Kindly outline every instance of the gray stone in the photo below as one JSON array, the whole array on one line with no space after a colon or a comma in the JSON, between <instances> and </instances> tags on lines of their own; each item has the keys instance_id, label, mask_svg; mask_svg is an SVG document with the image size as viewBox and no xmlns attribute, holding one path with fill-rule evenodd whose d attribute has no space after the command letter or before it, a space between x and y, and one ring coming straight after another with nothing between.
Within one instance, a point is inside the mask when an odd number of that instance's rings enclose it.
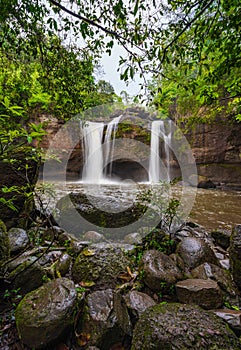
<instances>
[{"instance_id":1,"label":"gray stone","mask_svg":"<svg viewBox=\"0 0 241 350\"><path fill-rule=\"evenodd\" d=\"M220 288L227 293L234 296L238 293L237 288L236 289L230 275L230 272L219 267L213 264L205 263L204 263L191 271L191 275L195 278L200 279L211 279L217 282Z\"/></svg>"},{"instance_id":2,"label":"gray stone","mask_svg":"<svg viewBox=\"0 0 241 350\"><path fill-rule=\"evenodd\" d=\"M24 229L18 228L11 228L8 232L10 243L10 249L11 253L17 253L24 250L27 246L29 243L29 238L26 231Z\"/></svg>"},{"instance_id":3,"label":"gray stone","mask_svg":"<svg viewBox=\"0 0 241 350\"><path fill-rule=\"evenodd\" d=\"M125 236L124 238L124 242L130 244L140 244L142 242L142 238L140 234L141 233L135 232L137 233L131 233Z\"/></svg>"},{"instance_id":4,"label":"gray stone","mask_svg":"<svg viewBox=\"0 0 241 350\"><path fill-rule=\"evenodd\" d=\"M205 229L201 226L192 222L188 222L175 233L175 238L179 240L181 240L186 237L191 237L200 238L206 241L210 240L209 239L209 236Z\"/></svg>"},{"instance_id":5,"label":"gray stone","mask_svg":"<svg viewBox=\"0 0 241 350\"><path fill-rule=\"evenodd\" d=\"M12 288L16 289L20 289L19 294L24 295L30 292L39 287L43 284L43 278L46 273L43 267L39 263L36 256L27 254L19 257L6 265L7 272L7 276L8 280L12 281Z\"/></svg>"},{"instance_id":6,"label":"gray stone","mask_svg":"<svg viewBox=\"0 0 241 350\"><path fill-rule=\"evenodd\" d=\"M182 259L187 269L192 269L205 262L213 263L218 265L218 259L216 258L214 253L210 247L208 243L201 239L193 237L186 237L179 243L177 249L177 253Z\"/></svg>"},{"instance_id":7,"label":"gray stone","mask_svg":"<svg viewBox=\"0 0 241 350\"><path fill-rule=\"evenodd\" d=\"M188 279L178 282L176 285L176 291L178 300L183 303L194 304L198 305L204 309L209 309L218 308L222 306L223 302L223 297L221 291L216 282L211 280L197 279Z\"/></svg>"},{"instance_id":8,"label":"gray stone","mask_svg":"<svg viewBox=\"0 0 241 350\"><path fill-rule=\"evenodd\" d=\"M110 289L103 290L94 292L88 295L84 309L79 318L78 323L77 330L79 334L86 338L85 335L88 335L85 345L94 345L102 349L109 349L121 342L127 336L131 336L132 332L132 329L127 309L121 295ZM80 335L80 341L84 340Z\"/></svg>"},{"instance_id":9,"label":"gray stone","mask_svg":"<svg viewBox=\"0 0 241 350\"><path fill-rule=\"evenodd\" d=\"M143 256L140 263L140 268L144 273L143 281L148 287L154 291L163 291L168 288L182 278L182 275L180 271L173 260L168 256L161 252L156 250L148 250Z\"/></svg>"},{"instance_id":10,"label":"gray stone","mask_svg":"<svg viewBox=\"0 0 241 350\"><path fill-rule=\"evenodd\" d=\"M27 294L17 307L15 315L16 317L16 323L19 335L23 343L32 348L42 348L50 344L61 337L66 328L73 323L73 313L76 305L77 295L74 284L71 280L64 278L60 278L45 284L31 293Z\"/></svg>"},{"instance_id":11,"label":"gray stone","mask_svg":"<svg viewBox=\"0 0 241 350\"><path fill-rule=\"evenodd\" d=\"M69 273L70 273L70 270L72 262L72 258L67 253L63 253L59 258L56 264L56 271L63 277Z\"/></svg>"},{"instance_id":12,"label":"gray stone","mask_svg":"<svg viewBox=\"0 0 241 350\"><path fill-rule=\"evenodd\" d=\"M131 314L134 319L138 319L143 312L148 308L152 306L156 305L156 302L148 295L144 293L134 290L132 291L131 291L126 295L124 297L125 302Z\"/></svg>"},{"instance_id":13,"label":"gray stone","mask_svg":"<svg viewBox=\"0 0 241 350\"><path fill-rule=\"evenodd\" d=\"M126 272L130 262L127 258L122 249L110 244L101 243L99 244L91 245L83 250L78 256L74 264L72 274L73 272L73 278L75 282L88 281L94 282L96 288L115 287L118 281L118 275L122 272Z\"/></svg>"},{"instance_id":14,"label":"gray stone","mask_svg":"<svg viewBox=\"0 0 241 350\"><path fill-rule=\"evenodd\" d=\"M218 245L225 249L227 249L228 248L230 244L230 240L231 232L228 230L216 230L211 232L211 236L214 240L216 245Z\"/></svg>"},{"instance_id":15,"label":"gray stone","mask_svg":"<svg viewBox=\"0 0 241 350\"><path fill-rule=\"evenodd\" d=\"M225 260L220 260L219 262L221 267L224 269L229 270L230 268L230 263L229 259L223 259Z\"/></svg>"},{"instance_id":16,"label":"gray stone","mask_svg":"<svg viewBox=\"0 0 241 350\"><path fill-rule=\"evenodd\" d=\"M241 345L238 339L233 332L229 329L225 323L211 312L203 310L197 306L174 303L165 303L149 308L142 314L134 329L131 350L158 350L162 349L177 350L184 350L191 349L206 350L223 349L221 350L241 349Z\"/></svg>"},{"instance_id":17,"label":"gray stone","mask_svg":"<svg viewBox=\"0 0 241 350\"><path fill-rule=\"evenodd\" d=\"M220 309L218 310L212 310L214 313L225 321L227 322L231 329L232 329L236 332L241 333L241 311L239 310Z\"/></svg>"},{"instance_id":18,"label":"gray stone","mask_svg":"<svg viewBox=\"0 0 241 350\"><path fill-rule=\"evenodd\" d=\"M93 231L88 231L83 235L83 239L87 241L89 241L95 243L99 242L104 241L106 240L104 236L104 235L101 234L97 232Z\"/></svg>"},{"instance_id":19,"label":"gray stone","mask_svg":"<svg viewBox=\"0 0 241 350\"><path fill-rule=\"evenodd\" d=\"M241 290L241 225L236 225L233 230L230 241L229 257L230 259L230 266L234 281L239 289Z\"/></svg>"}]
</instances>

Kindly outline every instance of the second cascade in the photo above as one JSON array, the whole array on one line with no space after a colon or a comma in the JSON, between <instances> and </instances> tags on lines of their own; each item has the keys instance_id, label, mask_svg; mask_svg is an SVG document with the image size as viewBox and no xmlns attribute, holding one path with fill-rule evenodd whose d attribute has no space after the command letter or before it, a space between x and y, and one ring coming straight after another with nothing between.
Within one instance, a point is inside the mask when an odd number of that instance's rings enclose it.
<instances>
[{"instance_id":1,"label":"second cascade","mask_svg":"<svg viewBox=\"0 0 241 350\"><path fill-rule=\"evenodd\" d=\"M120 146L116 144L116 134L121 121L122 114L120 116L113 118L107 125L103 122L95 122L89 121L81 124L81 134L83 154L84 164L81 181L85 183L101 184L118 180L112 172L113 160L113 156L116 148ZM148 160L148 182L155 183L161 180L169 182L171 180L170 171L170 160L172 153L172 134L171 121L155 120L152 121L148 131L150 134L150 140Z\"/></svg>"}]
</instances>

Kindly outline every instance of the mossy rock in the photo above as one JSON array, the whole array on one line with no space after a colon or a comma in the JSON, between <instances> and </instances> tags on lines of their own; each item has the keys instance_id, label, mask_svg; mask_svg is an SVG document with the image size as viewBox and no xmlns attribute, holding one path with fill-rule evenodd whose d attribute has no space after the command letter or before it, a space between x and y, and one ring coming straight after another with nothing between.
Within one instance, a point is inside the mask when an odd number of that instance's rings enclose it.
<instances>
[{"instance_id":1,"label":"mossy rock","mask_svg":"<svg viewBox=\"0 0 241 350\"><path fill-rule=\"evenodd\" d=\"M233 230L231 235L230 244L230 249L229 253L230 259L230 264L231 270L233 277L233 279L240 291L241 289L241 225L236 225Z\"/></svg>"},{"instance_id":2,"label":"mossy rock","mask_svg":"<svg viewBox=\"0 0 241 350\"><path fill-rule=\"evenodd\" d=\"M16 323L19 335L22 342L31 348L44 348L55 341L60 339L63 333L73 322L73 313L75 309L77 300L77 295L74 284L72 281L66 278L60 278L53 281L49 282L25 296L18 306L15 313L16 319Z\"/></svg>"},{"instance_id":3,"label":"mossy rock","mask_svg":"<svg viewBox=\"0 0 241 350\"><path fill-rule=\"evenodd\" d=\"M9 259L10 255L10 245L9 238L6 227L2 220L0 220L0 275L2 272L2 265Z\"/></svg>"},{"instance_id":4,"label":"mossy rock","mask_svg":"<svg viewBox=\"0 0 241 350\"><path fill-rule=\"evenodd\" d=\"M118 276L119 274L127 271L127 268L130 264L130 262L121 248L114 245L101 243L99 244L92 245L82 251L78 256L73 267L73 278L76 283L83 282L90 282L97 288L101 289L115 287L118 282Z\"/></svg>"},{"instance_id":5,"label":"mossy rock","mask_svg":"<svg viewBox=\"0 0 241 350\"><path fill-rule=\"evenodd\" d=\"M203 310L197 306L188 305L176 303L161 304L147 309L141 316L134 329L132 344L131 350L157 350L161 349L176 350L186 350L190 349L209 350L224 350L231 349L236 350L241 349L241 344L238 339L225 322L210 312Z\"/></svg>"}]
</instances>

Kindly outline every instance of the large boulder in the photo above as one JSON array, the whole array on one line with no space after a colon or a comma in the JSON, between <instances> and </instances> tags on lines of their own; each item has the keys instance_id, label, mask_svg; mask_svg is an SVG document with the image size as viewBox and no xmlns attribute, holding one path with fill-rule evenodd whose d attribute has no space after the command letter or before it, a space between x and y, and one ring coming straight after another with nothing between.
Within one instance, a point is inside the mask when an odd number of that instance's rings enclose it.
<instances>
[{"instance_id":1,"label":"large boulder","mask_svg":"<svg viewBox=\"0 0 241 350\"><path fill-rule=\"evenodd\" d=\"M74 234L78 237L87 231L93 231L109 228L107 233L105 229L105 237L109 239L123 239L126 234L132 229L127 227L142 217L147 208L140 203L134 204L129 204L123 209L123 203L114 199L108 200L105 198L91 194L75 193L70 193L70 194L61 198L56 205L60 214L58 220L60 226L70 233ZM119 231L114 230L114 236L111 229L120 229Z\"/></svg>"},{"instance_id":2,"label":"large boulder","mask_svg":"<svg viewBox=\"0 0 241 350\"><path fill-rule=\"evenodd\" d=\"M194 237L186 237L182 239L182 240L178 245L177 249L177 253L182 259L187 269L192 269L205 262L213 263L218 265L218 261L212 249L211 249L209 244L202 239Z\"/></svg>"},{"instance_id":3,"label":"large boulder","mask_svg":"<svg viewBox=\"0 0 241 350\"><path fill-rule=\"evenodd\" d=\"M176 285L176 291L178 300L183 303L194 304L198 305L205 309L218 308L222 306L223 302L223 296L221 291L216 282L211 280L195 279L186 279L188 280L179 281Z\"/></svg>"},{"instance_id":4,"label":"large boulder","mask_svg":"<svg viewBox=\"0 0 241 350\"><path fill-rule=\"evenodd\" d=\"M233 230L231 237L230 244L230 252L229 250L230 256L230 266L234 281L239 289L241 290L241 225L236 225Z\"/></svg>"},{"instance_id":5,"label":"large boulder","mask_svg":"<svg viewBox=\"0 0 241 350\"><path fill-rule=\"evenodd\" d=\"M166 304L161 304L147 309L141 316L134 329L131 350L137 350L141 349L150 350L168 349L173 350L186 350L190 349L207 350L213 350L218 349L222 350L233 349L237 350L241 348L241 344L235 335L224 322L212 313L201 309L198 306L186 305L175 303L170 303Z\"/></svg>"},{"instance_id":6,"label":"large boulder","mask_svg":"<svg viewBox=\"0 0 241 350\"><path fill-rule=\"evenodd\" d=\"M84 249L78 256L74 264L72 274L73 272L73 278L75 282L91 282L96 285L94 286L100 288L115 287L118 281L118 275L122 272L126 272L130 262L127 257L122 248L115 244L99 243L101 244L94 244Z\"/></svg>"},{"instance_id":7,"label":"large boulder","mask_svg":"<svg viewBox=\"0 0 241 350\"><path fill-rule=\"evenodd\" d=\"M140 270L144 272L143 280L146 285L152 290L158 292L162 291L167 290L179 280L182 278L182 274L178 268L173 260L167 255L159 251L155 250L149 250L144 254L140 263Z\"/></svg>"},{"instance_id":8,"label":"large boulder","mask_svg":"<svg viewBox=\"0 0 241 350\"><path fill-rule=\"evenodd\" d=\"M55 341L60 339L63 333L73 322L73 314L76 305L77 295L74 284L72 281L66 278L60 278L49 282L25 296L18 306L15 313L18 332L22 342L31 348L43 348Z\"/></svg>"},{"instance_id":9,"label":"large boulder","mask_svg":"<svg viewBox=\"0 0 241 350\"><path fill-rule=\"evenodd\" d=\"M96 291L90 294L86 299L85 307L80 314L77 327L77 331L79 335L79 342L83 345L94 345L102 349L109 349L124 341L125 337L127 339L131 337L132 333L132 328L126 305L123 301L122 297L119 293L115 293L112 289L105 289L107 290Z\"/></svg>"}]
</instances>

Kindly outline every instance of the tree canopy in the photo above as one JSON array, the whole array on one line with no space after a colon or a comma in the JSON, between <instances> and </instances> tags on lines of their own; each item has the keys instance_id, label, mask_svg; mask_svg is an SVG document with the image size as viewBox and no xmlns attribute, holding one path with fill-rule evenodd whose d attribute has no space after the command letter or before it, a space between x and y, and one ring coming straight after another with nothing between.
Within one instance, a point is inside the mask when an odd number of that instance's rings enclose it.
<instances>
[{"instance_id":1,"label":"tree canopy","mask_svg":"<svg viewBox=\"0 0 241 350\"><path fill-rule=\"evenodd\" d=\"M43 61L49 57L45 53L45 36L57 35L69 43L73 42L82 47L90 54L93 60L98 57L104 52L111 53L116 42L125 49L126 55L120 56L119 67L121 78L126 81L133 78L138 72L145 80L147 72L152 74L159 88L168 80L175 78L178 74L185 78L184 89L192 92L198 87L198 96L210 102L224 85L225 90L235 101L238 114L240 107L240 84L239 69L241 61L241 42L240 38L241 4L239 0L193 0L189 1L179 0L158 1L154 0L131 0L127 1L119 0L71 0L67 1L59 0L41 0L34 2L30 0L1 0L1 12L0 16L1 30L1 45L4 50L7 46L14 47L16 52L26 49L24 42L27 38L31 46L35 48L35 54L41 53ZM175 87L183 85L180 78ZM201 77L199 84L195 81ZM204 87L197 86L202 82ZM147 80L144 84L148 85Z\"/></svg>"},{"instance_id":2,"label":"tree canopy","mask_svg":"<svg viewBox=\"0 0 241 350\"><path fill-rule=\"evenodd\" d=\"M170 59L170 54L174 63L178 65L181 61L192 58L194 60L202 61L203 56L218 49L220 62L216 68L215 74L229 72L231 68L240 65L240 31L241 5L239 0L201 0L197 1L171 0L166 1L132 0L128 1L118 0L95 0L85 1L76 0L62 1L50 0L34 2L30 0L1 0L1 18L2 28L4 32L3 43L10 38L12 33L24 34L33 40L41 46L41 35L42 31L50 33L54 32L61 33L77 38L81 37L96 55L103 51L110 53L115 41L124 47L128 55L120 60L120 65L125 67L122 72L122 79L133 77L134 73L139 69L143 75L147 70L158 75L162 69L162 64Z\"/></svg>"}]
</instances>

